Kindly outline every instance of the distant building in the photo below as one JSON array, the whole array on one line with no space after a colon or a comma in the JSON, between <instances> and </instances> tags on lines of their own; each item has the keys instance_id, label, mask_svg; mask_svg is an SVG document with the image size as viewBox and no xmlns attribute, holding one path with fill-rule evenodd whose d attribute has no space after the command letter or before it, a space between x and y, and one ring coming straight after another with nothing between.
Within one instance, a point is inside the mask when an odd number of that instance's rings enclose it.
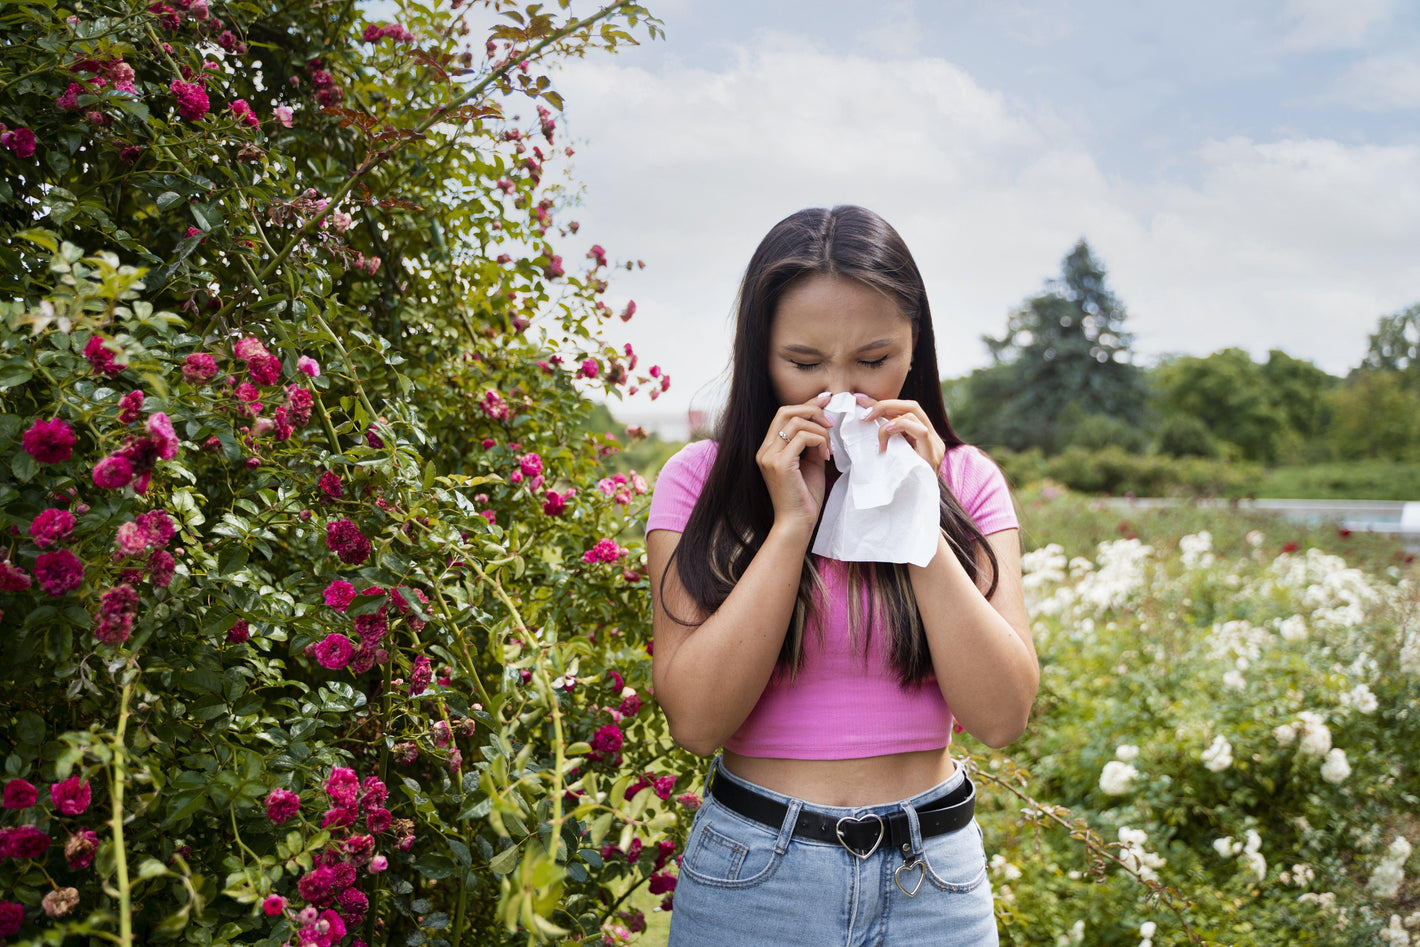
<instances>
[{"instance_id":1,"label":"distant building","mask_svg":"<svg viewBox=\"0 0 1420 947\"><path fill-rule=\"evenodd\" d=\"M656 406L633 405L608 403L613 415L622 425L639 425L649 434L655 435L666 441L682 442L709 437L714 423L714 411L701 407L692 407L681 409L669 407L663 410Z\"/></svg>"}]
</instances>

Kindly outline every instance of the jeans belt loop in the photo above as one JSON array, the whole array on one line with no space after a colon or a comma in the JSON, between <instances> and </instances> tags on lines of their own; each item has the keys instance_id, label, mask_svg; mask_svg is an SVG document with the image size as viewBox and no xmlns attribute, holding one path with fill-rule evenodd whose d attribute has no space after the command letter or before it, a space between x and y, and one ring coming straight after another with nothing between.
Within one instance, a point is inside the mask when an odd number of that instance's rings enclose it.
<instances>
[{"instance_id":1,"label":"jeans belt loop","mask_svg":"<svg viewBox=\"0 0 1420 947\"><path fill-rule=\"evenodd\" d=\"M783 855L786 851L794 835L803 804L802 800L795 798L790 801L774 847L776 854Z\"/></svg>"},{"instance_id":2,"label":"jeans belt loop","mask_svg":"<svg viewBox=\"0 0 1420 947\"><path fill-rule=\"evenodd\" d=\"M702 799L706 798L712 795L712 786L718 776L718 771L722 764L721 763L722 756L718 753L713 759L710 766L706 770L703 781L702 792Z\"/></svg>"},{"instance_id":3,"label":"jeans belt loop","mask_svg":"<svg viewBox=\"0 0 1420 947\"><path fill-rule=\"evenodd\" d=\"M905 802L900 806L906 815L909 831L909 836L902 853L906 862L911 863L919 859L924 851L924 847L917 810L911 805Z\"/></svg>"}]
</instances>

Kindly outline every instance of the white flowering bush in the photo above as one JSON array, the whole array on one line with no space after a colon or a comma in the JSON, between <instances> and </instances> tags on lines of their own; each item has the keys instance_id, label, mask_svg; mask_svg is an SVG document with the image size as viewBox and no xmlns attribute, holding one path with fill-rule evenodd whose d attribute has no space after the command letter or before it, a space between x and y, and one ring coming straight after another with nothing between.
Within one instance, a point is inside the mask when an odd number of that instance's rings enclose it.
<instances>
[{"instance_id":1,"label":"white flowering bush","mask_svg":"<svg viewBox=\"0 0 1420 947\"><path fill-rule=\"evenodd\" d=\"M1070 495L1045 500L1022 494L1026 527L1025 581L1042 668L1041 692L1028 734L1005 755L981 758L982 809L1005 944L1420 944L1420 890L1411 853L1420 783L1413 761L1420 738L1416 565L1393 541L1218 512L1157 512L1117 523L1117 514Z\"/></svg>"}]
</instances>

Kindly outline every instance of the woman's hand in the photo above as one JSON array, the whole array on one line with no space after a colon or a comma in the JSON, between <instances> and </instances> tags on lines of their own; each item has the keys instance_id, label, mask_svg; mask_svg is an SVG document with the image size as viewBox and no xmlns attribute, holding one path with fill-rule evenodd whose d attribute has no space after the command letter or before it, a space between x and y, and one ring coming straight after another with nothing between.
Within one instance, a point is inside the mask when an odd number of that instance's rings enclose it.
<instances>
[{"instance_id":1,"label":"woman's hand","mask_svg":"<svg viewBox=\"0 0 1420 947\"><path fill-rule=\"evenodd\" d=\"M910 400L889 400L875 401L870 397L861 393L856 396L858 404L871 409L862 420L885 418L887 422L879 427L879 451L885 450L890 436L895 433L900 433L920 456L929 463L934 471L940 470L946 451L945 443L932 426L924 411L917 402Z\"/></svg>"},{"instance_id":2,"label":"woman's hand","mask_svg":"<svg viewBox=\"0 0 1420 947\"><path fill-rule=\"evenodd\" d=\"M774 509L776 521L805 528L810 533L816 524L824 497L826 478L825 465L831 454L828 430L832 423L823 409L830 399L830 393L824 393L805 403L780 407L755 457L768 489Z\"/></svg>"}]
</instances>

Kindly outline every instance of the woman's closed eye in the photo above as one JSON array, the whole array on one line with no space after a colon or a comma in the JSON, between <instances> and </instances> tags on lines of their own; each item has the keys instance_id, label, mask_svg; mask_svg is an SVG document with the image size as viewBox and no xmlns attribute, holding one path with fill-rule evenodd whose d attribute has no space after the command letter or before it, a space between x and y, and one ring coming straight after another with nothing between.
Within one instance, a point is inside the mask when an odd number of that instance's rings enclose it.
<instances>
[{"instance_id":1,"label":"woman's closed eye","mask_svg":"<svg viewBox=\"0 0 1420 947\"><path fill-rule=\"evenodd\" d=\"M886 355L874 360L859 360L859 364L869 368L881 368L888 360L889 356ZM816 362L810 363L802 362L795 360L789 360L794 368L801 371L810 371L819 367L820 363Z\"/></svg>"}]
</instances>

